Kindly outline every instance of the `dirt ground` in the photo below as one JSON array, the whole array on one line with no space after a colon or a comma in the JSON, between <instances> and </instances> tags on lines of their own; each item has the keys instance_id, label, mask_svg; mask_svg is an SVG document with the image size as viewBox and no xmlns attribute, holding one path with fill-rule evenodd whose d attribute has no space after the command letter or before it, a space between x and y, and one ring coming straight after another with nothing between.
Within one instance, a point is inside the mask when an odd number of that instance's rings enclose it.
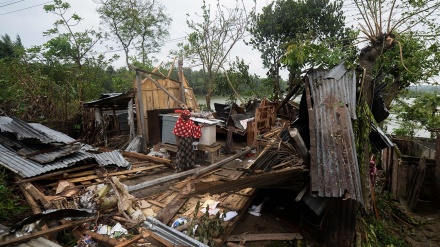
<instances>
[{"instance_id":1,"label":"dirt ground","mask_svg":"<svg viewBox=\"0 0 440 247\"><path fill-rule=\"evenodd\" d=\"M413 246L416 247L420 246L433 247L440 247L440 210L438 210L429 202L419 201L417 205L416 212L410 212L405 206L401 206L401 207L407 215L411 217L418 222L420 222L416 227L404 230L405 236L406 234L405 240Z\"/></svg>"}]
</instances>

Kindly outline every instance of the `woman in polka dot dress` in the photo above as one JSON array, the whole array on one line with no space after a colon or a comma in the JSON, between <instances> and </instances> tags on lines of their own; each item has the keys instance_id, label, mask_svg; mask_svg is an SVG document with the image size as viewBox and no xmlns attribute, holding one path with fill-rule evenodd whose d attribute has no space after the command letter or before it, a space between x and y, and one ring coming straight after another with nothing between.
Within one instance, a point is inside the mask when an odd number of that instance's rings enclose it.
<instances>
[{"instance_id":1,"label":"woman in polka dot dress","mask_svg":"<svg viewBox=\"0 0 440 247\"><path fill-rule=\"evenodd\" d=\"M173 130L173 134L176 136L177 154L177 160L176 171L179 172L196 167L195 166L195 153L192 146L193 138L200 138L202 134L201 133L201 126L196 125L190 118L191 114L189 110L183 110L180 115Z\"/></svg>"}]
</instances>

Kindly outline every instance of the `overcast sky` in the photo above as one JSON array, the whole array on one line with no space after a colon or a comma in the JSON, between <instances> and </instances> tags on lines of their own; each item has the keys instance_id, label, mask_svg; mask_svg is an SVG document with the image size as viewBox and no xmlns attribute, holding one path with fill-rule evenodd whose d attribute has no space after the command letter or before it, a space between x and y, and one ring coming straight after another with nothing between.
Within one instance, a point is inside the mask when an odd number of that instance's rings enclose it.
<instances>
[{"instance_id":1,"label":"overcast sky","mask_svg":"<svg viewBox=\"0 0 440 247\"><path fill-rule=\"evenodd\" d=\"M43 9L43 5L52 3L47 0L0 0L0 35L8 34L11 38L15 40L16 35L20 35L23 45L27 48L36 45L41 45L49 39L43 36L43 32L53 27L53 23L57 18L55 14L46 13ZM170 50L177 50L177 42L182 42L182 38L189 32L186 23L187 14L190 14L191 19L196 18L195 13L201 13L201 7L204 0L187 0L183 1L171 0L158 0L165 6L166 12L173 20L169 29L170 35L159 53L153 55L165 63L173 60L167 56ZM91 0L64 0L71 5L71 13L75 12L84 19L81 26L77 27L74 31L81 31L85 28L99 30L99 17L96 11L97 5ZM262 68L261 64L260 53L247 46L241 41L233 50L231 54L231 60L235 60L235 56L242 58L250 65L250 72L266 78L266 70ZM235 6L235 0L221 0L222 4L228 6ZM262 0L257 2L258 11L270 1ZM122 56L114 65L118 67L124 66L124 59ZM244 0L250 9L253 5L253 0ZM216 0L206 0L207 4L212 3L216 3ZM282 74L283 79L287 79L287 72ZM100 51L104 52L105 48L101 47Z\"/></svg>"}]
</instances>

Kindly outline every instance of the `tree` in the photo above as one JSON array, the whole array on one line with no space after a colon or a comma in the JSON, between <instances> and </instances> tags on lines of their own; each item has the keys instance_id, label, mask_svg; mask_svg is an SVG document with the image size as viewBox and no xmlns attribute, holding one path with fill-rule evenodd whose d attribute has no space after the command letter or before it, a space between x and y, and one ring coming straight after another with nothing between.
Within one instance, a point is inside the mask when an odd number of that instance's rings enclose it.
<instances>
[{"instance_id":1,"label":"tree","mask_svg":"<svg viewBox=\"0 0 440 247\"><path fill-rule=\"evenodd\" d=\"M246 64L243 59L236 58L236 60L229 65L229 69L223 71L218 75L216 85L218 86L215 92L220 95L228 95L231 97L229 99L235 102L238 98L242 101L248 100L253 98L257 98L261 99L271 94L271 88L267 85L263 84L257 75L253 75L249 73L249 65Z\"/></svg>"},{"instance_id":2,"label":"tree","mask_svg":"<svg viewBox=\"0 0 440 247\"><path fill-rule=\"evenodd\" d=\"M422 93L417 96L414 100L415 101L411 103L399 98L394 101L393 106L393 110L396 114L397 119L401 120L402 125L395 130L395 134L401 135L405 135L413 137L416 129L421 129L432 130L440 128L440 113L438 109L440 105L440 96L437 91L430 93ZM435 132L431 132L431 136L434 138Z\"/></svg>"},{"instance_id":3,"label":"tree","mask_svg":"<svg viewBox=\"0 0 440 247\"><path fill-rule=\"evenodd\" d=\"M20 51L24 49L21 42L21 38L17 35L16 40L12 41L9 35L7 34L1 36L0 43L0 59L9 58L18 58L21 53L23 53Z\"/></svg>"},{"instance_id":4,"label":"tree","mask_svg":"<svg viewBox=\"0 0 440 247\"><path fill-rule=\"evenodd\" d=\"M74 78L76 78L78 98L81 102L85 100L84 93L84 81L82 68L85 63L92 58L93 52L93 48L101 39L101 34L93 30L86 30L82 32L76 32L72 29L83 19L74 12L70 17L67 13L70 8L70 4L61 0L54 0L54 4L44 5L44 11L57 15L60 19L54 22L54 28L48 30L44 35L51 36L55 36L43 45L43 49L44 57L49 60L54 59L68 63L72 61L76 67L76 71L74 71ZM67 33L61 33L60 31L60 27L66 28Z\"/></svg>"},{"instance_id":5,"label":"tree","mask_svg":"<svg viewBox=\"0 0 440 247\"><path fill-rule=\"evenodd\" d=\"M360 52L358 61L363 74L360 91L361 95L357 109L358 122L356 128L357 150L361 173L363 195L367 210L371 208L369 203L369 160L371 155L368 137L370 131L371 111L374 89L382 82L387 83L387 87L382 91L383 95L393 95L388 99L390 103L396 94L391 91L400 91L409 85L408 81L403 81L405 73L415 73L408 70L409 61L404 59L401 51L399 57L390 57L394 63L379 63L394 47L398 46L400 51L407 48L403 46L405 39L409 39L407 44L417 44L418 49L425 51L426 59L432 59L434 63L438 63L439 31L439 25L436 21L438 16L440 4L438 1L425 1L401 0L386 1L378 0L374 1L360 0L353 1L361 17L360 24L360 29L364 36L361 38L368 43ZM386 67L387 65L400 63L400 69L395 66ZM408 49L409 54L416 51ZM415 82L421 78L414 77ZM383 74L386 70L390 74ZM386 76L390 80L383 80Z\"/></svg>"},{"instance_id":6,"label":"tree","mask_svg":"<svg viewBox=\"0 0 440 247\"><path fill-rule=\"evenodd\" d=\"M281 89L279 83L279 73L283 60L284 65L289 71L289 86L291 87L299 81L304 66L312 60L306 58L304 50L311 46L315 46L315 50L322 43L326 43L326 47L331 48L340 44L340 46L350 44L353 39L350 37L351 31L345 27L345 19L342 10L342 1L318 0L295 1L293 0L277 0L264 7L261 14L253 13L252 24L249 30L253 37L247 42L260 51L264 67L269 70L268 75L273 81L275 98L279 97L281 93ZM289 58L281 59L288 52ZM308 54L314 54L311 50Z\"/></svg>"},{"instance_id":7,"label":"tree","mask_svg":"<svg viewBox=\"0 0 440 247\"><path fill-rule=\"evenodd\" d=\"M99 5L97 10L100 15L101 21L106 28L109 35L118 43L125 53L125 61L130 70L131 63L139 57L143 66L147 63L149 54L159 51L160 45L169 34L167 29L172 19L166 15L164 7L158 1L142 0L95 0ZM138 56L131 57L130 52L133 48L139 52Z\"/></svg>"},{"instance_id":8,"label":"tree","mask_svg":"<svg viewBox=\"0 0 440 247\"><path fill-rule=\"evenodd\" d=\"M235 7L231 8L227 8L218 1L215 7L215 13L211 13L211 9L204 0L202 8L202 22L198 23L194 21L187 20L188 27L193 31L189 35L186 44L180 44L183 54L195 61L201 66L204 74L204 80L206 87L206 102L208 109L211 109L210 105L211 101L211 96L215 88L216 77L220 70L224 67L231 50L245 35L249 20L244 3L237 1Z\"/></svg>"}]
</instances>

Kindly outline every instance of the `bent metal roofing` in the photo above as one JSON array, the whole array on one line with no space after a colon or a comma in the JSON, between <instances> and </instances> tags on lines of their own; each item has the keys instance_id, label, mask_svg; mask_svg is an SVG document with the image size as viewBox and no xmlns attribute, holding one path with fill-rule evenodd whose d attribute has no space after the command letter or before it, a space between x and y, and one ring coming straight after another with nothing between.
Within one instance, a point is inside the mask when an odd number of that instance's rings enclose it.
<instances>
[{"instance_id":1,"label":"bent metal roofing","mask_svg":"<svg viewBox=\"0 0 440 247\"><path fill-rule=\"evenodd\" d=\"M359 169L357 160L354 135L351 120L356 118L355 111L356 104L355 89L355 72L346 70L342 64L329 71L314 71L308 74L308 84L313 101L313 106L309 106L309 115L310 121L309 125L311 137L310 145L311 161L310 169L311 177L311 189L312 193L320 197L343 197L348 191L348 196L362 203L362 194L361 190Z\"/></svg>"},{"instance_id":2,"label":"bent metal roofing","mask_svg":"<svg viewBox=\"0 0 440 247\"><path fill-rule=\"evenodd\" d=\"M92 146L76 142L76 140L62 133L49 128L40 124L29 124L17 118L0 116L0 165L1 165L25 178L31 177L46 173L55 170L71 166L80 161L87 160L94 160L100 165L116 165L122 167L130 167L131 164L123 158L119 151L106 152L100 153L89 153L88 150L93 150Z\"/></svg>"}]
</instances>

